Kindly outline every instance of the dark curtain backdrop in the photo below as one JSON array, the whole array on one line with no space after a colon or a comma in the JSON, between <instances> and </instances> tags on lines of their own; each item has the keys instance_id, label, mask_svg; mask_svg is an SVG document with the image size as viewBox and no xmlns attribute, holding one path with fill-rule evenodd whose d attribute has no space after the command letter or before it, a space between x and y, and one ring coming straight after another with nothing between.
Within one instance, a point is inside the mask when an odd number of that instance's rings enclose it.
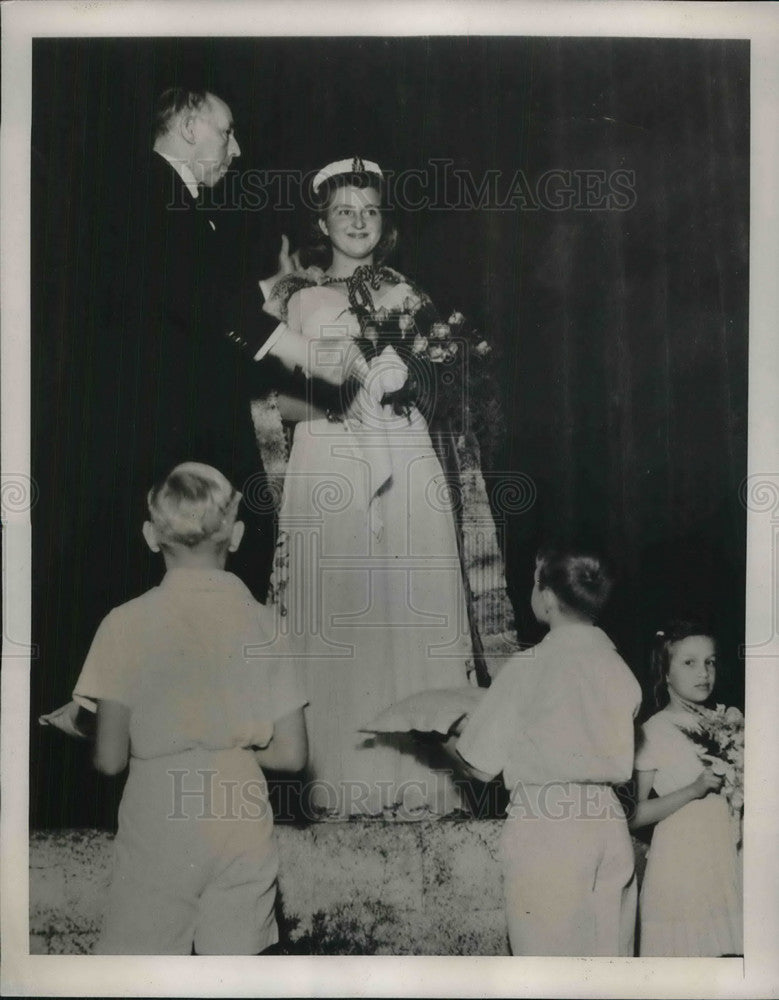
<instances>
[{"instance_id":1,"label":"dark curtain backdrop","mask_svg":"<svg viewBox=\"0 0 779 1000\"><path fill-rule=\"evenodd\" d=\"M313 170L332 160L360 153L394 171L425 170L428 206L399 212L401 242L393 263L429 290L442 310L460 309L476 321L493 344L505 425L495 428L487 468L521 640L540 637L528 608L535 546L550 529L586 530L606 537L621 557L623 577L604 623L645 686L649 639L670 613L712 616L722 637L722 699L742 704L745 564L745 515L737 494L746 471L748 306L749 47L741 41L442 37L429 39L153 39L36 40L34 45L32 167L33 471L42 492L33 513L34 629L40 653L33 665L33 715L67 700L90 637L77 622L98 621L108 608L83 609L71 559L77 549L86 573L101 574L101 539L79 536L83 515L73 498L93 472L79 462L79 437L92 418L90 385L113 374L92 369L96 287L113 263L104 257L97 220L105 200L124 182L135 151L148 141L149 112L159 91L173 82L206 85L232 106L242 150L240 169ZM38 825L112 824L120 785L91 776L87 750L32 724L32 823ZM630 171L628 211L573 204L555 209L533 197L548 171ZM470 206L452 182L431 190L430 179L444 160L473 178ZM304 211L279 207L271 223L300 242L308 225ZM259 213L244 213L237 238L251 260ZM478 187L494 171L494 203L478 205ZM499 489L521 477L522 490Z\"/></svg>"}]
</instances>

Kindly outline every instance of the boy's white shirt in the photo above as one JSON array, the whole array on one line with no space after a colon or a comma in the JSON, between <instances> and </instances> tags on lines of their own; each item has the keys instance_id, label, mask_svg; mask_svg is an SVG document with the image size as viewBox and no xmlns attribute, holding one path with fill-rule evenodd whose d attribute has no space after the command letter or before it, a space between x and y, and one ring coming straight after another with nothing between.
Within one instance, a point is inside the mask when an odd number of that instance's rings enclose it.
<instances>
[{"instance_id":1,"label":"boy's white shirt","mask_svg":"<svg viewBox=\"0 0 779 1000\"><path fill-rule=\"evenodd\" d=\"M612 784L628 780L632 774L634 746L633 720L641 703L641 687L604 632L596 627L582 623L554 627L538 645L513 657L504 666L469 719L458 742L458 752L471 765L488 775L502 774L509 791L520 782L535 786L557 781Z\"/></svg>"},{"instance_id":2,"label":"boy's white shirt","mask_svg":"<svg viewBox=\"0 0 779 1000\"><path fill-rule=\"evenodd\" d=\"M265 746L272 738L274 721L306 703L293 661L284 656L285 646L276 639L274 610L260 605L236 576L223 570L178 569L167 572L160 585L113 610L100 625L73 693L74 700L93 711L96 698L113 698L131 707L139 683L143 685L145 712L130 720L134 756L154 756L198 746ZM210 685L218 705L200 697L188 698L191 677L198 677L207 693Z\"/></svg>"}]
</instances>

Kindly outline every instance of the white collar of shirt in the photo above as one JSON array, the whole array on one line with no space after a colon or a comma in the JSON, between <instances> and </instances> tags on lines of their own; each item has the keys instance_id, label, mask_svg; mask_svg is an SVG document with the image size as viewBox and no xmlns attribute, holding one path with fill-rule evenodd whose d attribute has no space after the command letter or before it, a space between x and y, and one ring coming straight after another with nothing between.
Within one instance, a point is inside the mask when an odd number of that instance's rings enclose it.
<instances>
[{"instance_id":1,"label":"white collar of shirt","mask_svg":"<svg viewBox=\"0 0 779 1000\"><path fill-rule=\"evenodd\" d=\"M195 177L186 162L172 157L162 152L158 154L165 159L179 175L195 201L199 195L197 182Z\"/></svg>"}]
</instances>

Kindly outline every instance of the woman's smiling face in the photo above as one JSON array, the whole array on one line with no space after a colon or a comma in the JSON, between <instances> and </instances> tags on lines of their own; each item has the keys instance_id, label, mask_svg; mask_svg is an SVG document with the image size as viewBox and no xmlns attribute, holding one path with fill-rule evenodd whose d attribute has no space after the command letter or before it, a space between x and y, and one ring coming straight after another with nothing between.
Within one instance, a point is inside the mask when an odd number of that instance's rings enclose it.
<instances>
[{"instance_id":1,"label":"woman's smiling face","mask_svg":"<svg viewBox=\"0 0 779 1000\"><path fill-rule=\"evenodd\" d=\"M352 259L363 261L371 257L382 235L382 222L380 193L374 188L361 188L347 186L336 189L331 198L325 218L318 221L323 233L329 237L334 251Z\"/></svg>"}]
</instances>

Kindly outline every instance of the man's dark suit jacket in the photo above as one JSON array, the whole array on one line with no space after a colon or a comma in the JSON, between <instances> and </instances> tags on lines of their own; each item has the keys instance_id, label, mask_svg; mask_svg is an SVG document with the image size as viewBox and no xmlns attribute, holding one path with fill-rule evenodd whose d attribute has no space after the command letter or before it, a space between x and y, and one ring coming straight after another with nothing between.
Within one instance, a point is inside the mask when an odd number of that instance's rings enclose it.
<instances>
[{"instance_id":1,"label":"man's dark suit jacket","mask_svg":"<svg viewBox=\"0 0 779 1000\"><path fill-rule=\"evenodd\" d=\"M159 155L151 153L147 171L137 171L123 211L112 220L111 247L107 261L106 308L107 356L114 364L111 380L116 391L116 450L133 458L126 470L142 489L177 462L192 459L216 465L239 487L259 467L248 402L256 363L251 359L278 323L262 311L262 296L257 285L258 274L252 274L234 242L234 222L228 211L214 212L195 203L176 171Z\"/></svg>"},{"instance_id":2,"label":"man's dark suit jacket","mask_svg":"<svg viewBox=\"0 0 779 1000\"><path fill-rule=\"evenodd\" d=\"M131 547L137 545L137 530L145 515L145 497L148 487L181 461L200 461L216 466L245 494L247 481L262 470L251 419L250 400L256 393L265 365L252 359L278 323L262 311L257 255L251 254L237 235L241 230L237 208L217 211L195 202L177 172L159 155L150 151L147 161L136 165L124 187L112 201L96 266L95 288L100 290L99 318L94 331L94 378L86 377L92 399L88 410L100 416L91 428L92 440L85 450L98 496L118 515L110 529L113 550L119 555L124 582L111 589L131 596L146 582L138 577ZM256 549L257 519L245 504L242 513L249 529L235 567L258 596L263 590L261 556Z\"/></svg>"}]
</instances>

